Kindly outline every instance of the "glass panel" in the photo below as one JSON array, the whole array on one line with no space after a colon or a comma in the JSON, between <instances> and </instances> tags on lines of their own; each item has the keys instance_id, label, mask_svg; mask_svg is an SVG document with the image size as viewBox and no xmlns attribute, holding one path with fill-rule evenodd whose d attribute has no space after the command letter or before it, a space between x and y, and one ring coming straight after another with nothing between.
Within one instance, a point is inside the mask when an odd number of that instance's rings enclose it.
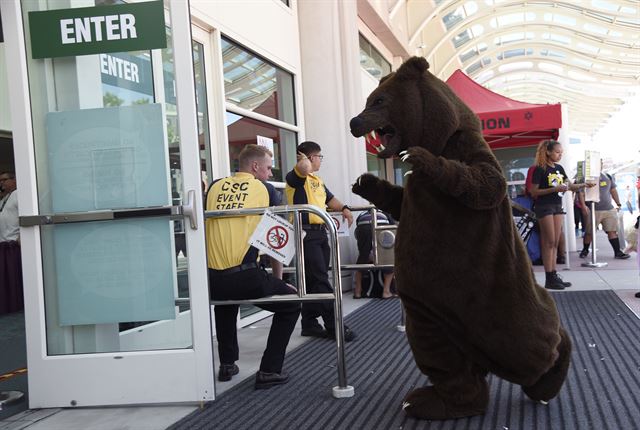
<instances>
[{"instance_id":1,"label":"glass panel","mask_svg":"<svg viewBox=\"0 0 640 430\"><path fill-rule=\"evenodd\" d=\"M42 59L31 59L28 12L54 9L62 3L26 0L21 2L25 29L40 214L171 205L182 198L181 172L171 33L167 27L167 49L110 53ZM189 305L175 306L175 297L189 298L186 251L179 247L181 226L165 217L129 220L64 224L41 228L47 344L48 355L182 348L190 348L192 344ZM208 139L203 86L202 46L194 46L198 84L199 124L203 142ZM72 2L79 7L119 3L110 0Z\"/></svg>"},{"instance_id":2,"label":"glass panel","mask_svg":"<svg viewBox=\"0 0 640 430\"><path fill-rule=\"evenodd\" d=\"M410 170L410 164L404 163L398 158L393 158L394 178L396 185L406 186L407 177L403 175Z\"/></svg>"},{"instance_id":3,"label":"glass panel","mask_svg":"<svg viewBox=\"0 0 640 430\"><path fill-rule=\"evenodd\" d=\"M294 166L296 158L295 151L297 140L297 133L272 125L249 118L244 117L231 112L226 112L226 123L228 132L230 165L230 169L233 173L238 170L238 155L244 145L249 144L262 144L270 148L274 154L273 160L274 164L272 171L273 173L272 181L284 182L284 177L287 168Z\"/></svg>"},{"instance_id":4,"label":"glass panel","mask_svg":"<svg viewBox=\"0 0 640 430\"><path fill-rule=\"evenodd\" d=\"M524 195L525 189L525 181L528 169L534 164L536 147L530 146L528 147L510 148L498 149L494 151L496 157L502 168L505 177L508 183L508 195L512 198Z\"/></svg>"},{"instance_id":5,"label":"glass panel","mask_svg":"<svg viewBox=\"0 0 640 430\"><path fill-rule=\"evenodd\" d=\"M296 125L293 84L293 75L281 69L225 38L221 39L223 62L226 101L232 103L237 106L276 119Z\"/></svg>"},{"instance_id":6,"label":"glass panel","mask_svg":"<svg viewBox=\"0 0 640 430\"><path fill-rule=\"evenodd\" d=\"M465 30L457 35L453 38L452 37L452 42L456 48L458 48L465 44L467 42L472 39L472 36L469 30Z\"/></svg>"},{"instance_id":7,"label":"glass panel","mask_svg":"<svg viewBox=\"0 0 640 430\"><path fill-rule=\"evenodd\" d=\"M461 9L459 7L458 9L448 14L443 17L443 21L447 30L449 30L464 19L463 13Z\"/></svg>"},{"instance_id":8,"label":"glass panel","mask_svg":"<svg viewBox=\"0 0 640 430\"><path fill-rule=\"evenodd\" d=\"M391 64L385 60L383 56L360 34L359 36L360 54L360 64L368 73L378 80L385 76L391 72Z\"/></svg>"},{"instance_id":9,"label":"glass panel","mask_svg":"<svg viewBox=\"0 0 640 430\"><path fill-rule=\"evenodd\" d=\"M197 42L192 42L193 50L195 85L197 111L198 141L200 157L200 166L202 182L202 193L204 194L212 176L211 160L209 155L210 137L207 103L204 57L204 46ZM170 149L172 185L172 205L181 205L183 200L182 189L182 175L178 142L174 142L174 148ZM181 274L186 272L187 254L183 219L175 222L175 251L178 267L179 280L183 278ZM164 61L163 70L170 70L166 73L172 84L174 79L172 61ZM173 110L176 105L170 104Z\"/></svg>"},{"instance_id":10,"label":"glass panel","mask_svg":"<svg viewBox=\"0 0 640 430\"><path fill-rule=\"evenodd\" d=\"M372 154L366 153L367 167L367 171L372 174L382 179L386 179L386 164L385 159L378 158L378 157Z\"/></svg>"}]
</instances>

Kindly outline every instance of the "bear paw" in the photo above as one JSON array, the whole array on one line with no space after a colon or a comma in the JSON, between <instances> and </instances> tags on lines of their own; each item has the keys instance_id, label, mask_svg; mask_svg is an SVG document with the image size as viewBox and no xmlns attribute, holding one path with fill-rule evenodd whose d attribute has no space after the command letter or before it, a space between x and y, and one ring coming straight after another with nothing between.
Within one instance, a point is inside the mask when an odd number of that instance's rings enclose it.
<instances>
[{"instance_id":1,"label":"bear paw","mask_svg":"<svg viewBox=\"0 0 640 430\"><path fill-rule=\"evenodd\" d=\"M431 152L421 147L412 147L399 153L401 160L412 165L412 170L408 171L405 176L416 172L427 173L432 170L432 167L435 157Z\"/></svg>"},{"instance_id":2,"label":"bear paw","mask_svg":"<svg viewBox=\"0 0 640 430\"><path fill-rule=\"evenodd\" d=\"M356 194L373 203L374 198L378 195L378 184L382 181L377 177L368 173L359 176L352 188L352 192Z\"/></svg>"},{"instance_id":3,"label":"bear paw","mask_svg":"<svg viewBox=\"0 0 640 430\"><path fill-rule=\"evenodd\" d=\"M406 414L417 419L434 420L442 420L466 417L484 414L486 410L488 402L488 392L482 392L477 396L464 404L455 404L447 401L438 394L436 389L432 386L418 388L412 391L406 396L402 407Z\"/></svg>"},{"instance_id":4,"label":"bear paw","mask_svg":"<svg viewBox=\"0 0 640 430\"><path fill-rule=\"evenodd\" d=\"M551 399L557 396L566 378L570 364L572 345L571 340L564 328L560 328L561 343L558 346L558 358L553 366L544 374L540 378L536 383L530 386L522 387L526 395L533 400L547 402Z\"/></svg>"}]
</instances>

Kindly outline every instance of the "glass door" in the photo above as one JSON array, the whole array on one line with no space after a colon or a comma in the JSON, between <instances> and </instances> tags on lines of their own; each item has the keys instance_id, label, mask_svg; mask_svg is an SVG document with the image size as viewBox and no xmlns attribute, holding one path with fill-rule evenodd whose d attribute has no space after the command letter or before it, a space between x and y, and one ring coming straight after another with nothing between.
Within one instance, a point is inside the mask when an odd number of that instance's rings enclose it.
<instances>
[{"instance_id":1,"label":"glass door","mask_svg":"<svg viewBox=\"0 0 640 430\"><path fill-rule=\"evenodd\" d=\"M26 320L30 408L204 401L214 399L211 331L202 212L203 166L200 150L199 112L207 107L196 101L194 66L199 47L191 42L189 4L183 0L116 2L105 0L43 2L36 0L3 2L5 28L12 87L11 98L15 138L25 143L15 154L20 188L21 241L24 256L31 258L33 270L26 274ZM43 41L41 35L51 24L57 35Z\"/></svg>"}]
</instances>

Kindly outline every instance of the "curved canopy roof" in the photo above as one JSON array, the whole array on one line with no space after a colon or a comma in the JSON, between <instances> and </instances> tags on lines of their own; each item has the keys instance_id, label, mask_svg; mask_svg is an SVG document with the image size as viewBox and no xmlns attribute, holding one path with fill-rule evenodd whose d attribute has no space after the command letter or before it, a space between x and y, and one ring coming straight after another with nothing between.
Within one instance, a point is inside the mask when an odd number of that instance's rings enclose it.
<instances>
[{"instance_id":1,"label":"curved canopy roof","mask_svg":"<svg viewBox=\"0 0 640 430\"><path fill-rule=\"evenodd\" d=\"M431 6L422 0L406 0L410 45L428 59L435 74L445 80L458 68L484 87L510 98L532 103L566 103L568 107L568 121L571 131L593 135L626 100L640 90L640 0L572 0L560 1L538 0L434 0Z\"/></svg>"}]
</instances>

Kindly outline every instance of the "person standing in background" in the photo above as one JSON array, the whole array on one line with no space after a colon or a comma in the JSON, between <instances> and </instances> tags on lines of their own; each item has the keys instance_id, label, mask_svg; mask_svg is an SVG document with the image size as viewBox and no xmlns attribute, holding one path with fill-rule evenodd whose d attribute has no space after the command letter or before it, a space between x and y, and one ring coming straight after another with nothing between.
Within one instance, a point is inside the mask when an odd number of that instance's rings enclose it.
<instances>
[{"instance_id":1,"label":"person standing in background","mask_svg":"<svg viewBox=\"0 0 640 430\"><path fill-rule=\"evenodd\" d=\"M632 196L632 192L629 185L626 186L625 195L625 201L627 209L631 215L632 214L633 214Z\"/></svg>"},{"instance_id":2,"label":"person standing in background","mask_svg":"<svg viewBox=\"0 0 640 430\"><path fill-rule=\"evenodd\" d=\"M353 219L350 209L334 196L325 185L323 180L314 173L319 171L323 158L320 145L310 140L297 145L297 163L293 170L287 173L285 192L288 204L308 204L316 206L323 210L329 209L341 212L351 227ZM309 213L301 213L302 226L306 234L303 241L306 289L308 293L330 293L334 291L329 281L328 276L330 253L326 227L322 219L316 215ZM304 302L302 306L301 331L302 336L309 336L335 339L335 313L333 303L328 301L321 302ZM344 325L344 339L348 342L355 338L355 333ZM317 321L318 316L323 318L324 328Z\"/></svg>"},{"instance_id":3,"label":"person standing in background","mask_svg":"<svg viewBox=\"0 0 640 430\"><path fill-rule=\"evenodd\" d=\"M535 161L535 169L532 174L532 179L530 193L535 199L534 210L540 226L542 259L546 275L545 288L560 290L571 286L570 282L564 282L556 272L557 251L562 229L562 221L565 213L562 204L563 195L567 190L576 191L586 187L586 184L571 184L562 166L557 163L561 160L563 152L562 145L554 140L545 140L540 143L537 149Z\"/></svg>"},{"instance_id":4,"label":"person standing in background","mask_svg":"<svg viewBox=\"0 0 640 430\"><path fill-rule=\"evenodd\" d=\"M14 172L2 172L0 176L0 189L4 195L0 201L0 314L16 312L23 310L24 306L21 258L19 230L19 220L17 186Z\"/></svg>"},{"instance_id":5,"label":"person standing in background","mask_svg":"<svg viewBox=\"0 0 640 430\"><path fill-rule=\"evenodd\" d=\"M619 259L626 259L631 258L629 254L623 252L620 248L620 244L617 232L618 228L618 215L621 205L615 181L611 175L601 172L598 182L599 188L599 202L594 202L595 218L595 229L601 224L608 237L609 241L614 252L614 258ZM583 249L580 253L580 258L585 258L588 256L590 247L592 242L592 231L590 230L585 233L583 243ZM616 205L615 209L612 203L612 198Z\"/></svg>"}]
</instances>

